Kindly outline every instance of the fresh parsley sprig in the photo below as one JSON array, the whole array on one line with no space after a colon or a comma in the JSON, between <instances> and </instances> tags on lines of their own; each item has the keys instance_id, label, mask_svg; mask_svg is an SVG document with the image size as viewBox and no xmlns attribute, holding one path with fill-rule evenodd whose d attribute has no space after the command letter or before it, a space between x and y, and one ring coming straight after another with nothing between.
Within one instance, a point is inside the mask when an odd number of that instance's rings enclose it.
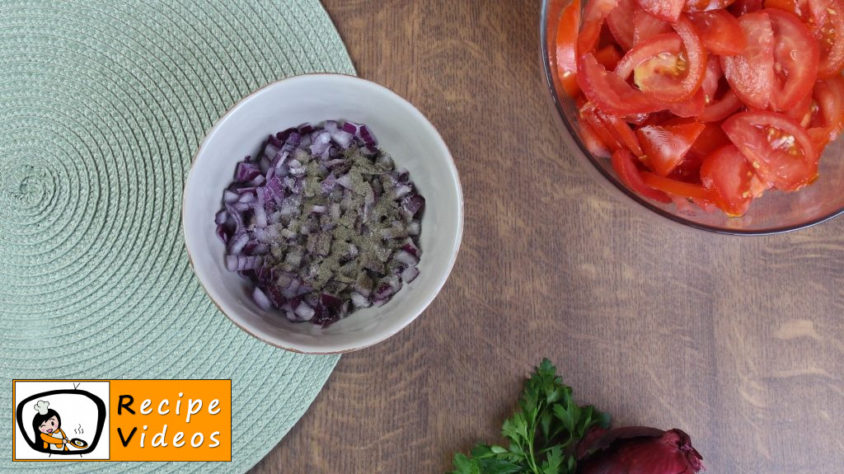
<instances>
[{"instance_id":1,"label":"fresh parsley sprig","mask_svg":"<svg viewBox=\"0 0 844 474\"><path fill-rule=\"evenodd\" d=\"M573 400L571 387L563 384L561 378L556 375L556 368L548 359L544 359L527 381L519 401L519 410L502 424L502 433L509 441L509 446L477 444L472 450L470 457L460 453L455 454L453 461L455 469L452 474L574 474L576 469L574 450L577 444L593 426L609 427L610 420L608 415L597 410L591 406L578 406Z\"/></svg>"}]
</instances>

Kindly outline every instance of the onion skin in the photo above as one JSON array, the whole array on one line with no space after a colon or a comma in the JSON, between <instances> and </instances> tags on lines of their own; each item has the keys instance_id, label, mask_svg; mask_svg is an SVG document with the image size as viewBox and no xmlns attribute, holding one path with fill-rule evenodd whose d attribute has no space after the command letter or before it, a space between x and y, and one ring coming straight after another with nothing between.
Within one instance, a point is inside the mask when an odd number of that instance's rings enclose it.
<instances>
[{"instance_id":1,"label":"onion skin","mask_svg":"<svg viewBox=\"0 0 844 474\"><path fill-rule=\"evenodd\" d=\"M693 447L689 436L678 428L666 431L647 427L623 427L609 430L594 429L581 441L577 449L578 465L577 474L692 474L703 470L702 457Z\"/></svg>"}]
</instances>

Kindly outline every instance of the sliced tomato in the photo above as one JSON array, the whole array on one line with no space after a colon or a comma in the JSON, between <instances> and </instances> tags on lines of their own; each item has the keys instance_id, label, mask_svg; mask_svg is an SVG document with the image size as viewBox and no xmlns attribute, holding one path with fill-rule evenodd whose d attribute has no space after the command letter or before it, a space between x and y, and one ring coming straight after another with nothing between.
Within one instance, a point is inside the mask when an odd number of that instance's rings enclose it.
<instances>
[{"instance_id":1,"label":"sliced tomato","mask_svg":"<svg viewBox=\"0 0 844 474\"><path fill-rule=\"evenodd\" d=\"M731 5L735 0L687 0L683 11L692 12L698 12L714 10L724 9Z\"/></svg>"},{"instance_id":2,"label":"sliced tomato","mask_svg":"<svg viewBox=\"0 0 844 474\"><path fill-rule=\"evenodd\" d=\"M580 137L587 150L594 156L603 158L607 158L611 156L611 152L607 144L603 143L591 126L586 121L582 121L578 123L580 131Z\"/></svg>"},{"instance_id":3,"label":"sliced tomato","mask_svg":"<svg viewBox=\"0 0 844 474\"><path fill-rule=\"evenodd\" d=\"M684 16L673 26L677 33L666 33L655 36L635 46L626 53L616 68L616 75L625 80L632 72L635 84L644 92L656 101L664 103L677 103L689 100L696 94L704 78L706 67L706 54L690 21Z\"/></svg>"},{"instance_id":4,"label":"sliced tomato","mask_svg":"<svg viewBox=\"0 0 844 474\"><path fill-rule=\"evenodd\" d=\"M829 143L836 140L844 130L844 77L838 76L832 78L818 81L815 86L813 94L814 102L818 106L808 130L810 137L818 150L822 149Z\"/></svg>"},{"instance_id":5,"label":"sliced tomato","mask_svg":"<svg viewBox=\"0 0 844 474\"><path fill-rule=\"evenodd\" d=\"M690 154L694 154L703 157L707 156L716 150L731 143L729 139L722 129L720 123L706 123L703 129L696 140L693 144L690 150Z\"/></svg>"},{"instance_id":6,"label":"sliced tomato","mask_svg":"<svg viewBox=\"0 0 844 474\"><path fill-rule=\"evenodd\" d=\"M741 108L744 105L732 89L728 89L721 98L713 102L706 106L703 112L698 119L703 122L715 122L723 120Z\"/></svg>"},{"instance_id":7,"label":"sliced tomato","mask_svg":"<svg viewBox=\"0 0 844 474\"><path fill-rule=\"evenodd\" d=\"M556 35L556 63L558 86L568 95L573 98L579 93L576 77L577 68L576 53L577 38L580 27L581 4L580 0L573 0L561 13L557 26Z\"/></svg>"},{"instance_id":8,"label":"sliced tomato","mask_svg":"<svg viewBox=\"0 0 844 474\"><path fill-rule=\"evenodd\" d=\"M804 97L795 107L790 110L785 111L785 114L794 119L802 126L806 129L810 124L814 115L813 110L817 110L817 107L814 102L813 96L810 94Z\"/></svg>"},{"instance_id":9,"label":"sliced tomato","mask_svg":"<svg viewBox=\"0 0 844 474\"><path fill-rule=\"evenodd\" d=\"M636 134L624 120L616 116L602 113L598 111L599 116L609 131L619 143L632 152L636 157L643 155L643 150L638 139Z\"/></svg>"},{"instance_id":10,"label":"sliced tomato","mask_svg":"<svg viewBox=\"0 0 844 474\"><path fill-rule=\"evenodd\" d=\"M770 98L771 105L774 110L782 111L789 110L794 107L806 96L811 94L812 88L817 76L819 59L819 48L811 33L803 22L794 14L776 9L766 9L761 11L767 13L770 18L775 35L776 45L773 51L774 55L774 73L777 85Z\"/></svg>"},{"instance_id":11,"label":"sliced tomato","mask_svg":"<svg viewBox=\"0 0 844 474\"><path fill-rule=\"evenodd\" d=\"M710 55L707 60L706 70L701 84L701 88L705 95L705 102L708 104L712 102L717 94L723 73L718 57L714 55Z\"/></svg>"},{"instance_id":12,"label":"sliced tomato","mask_svg":"<svg viewBox=\"0 0 844 474\"><path fill-rule=\"evenodd\" d=\"M655 17L642 10L637 8L633 13L633 28L632 45L636 45L659 34L671 32L672 30L670 23ZM626 22L630 23L630 15L625 18Z\"/></svg>"},{"instance_id":13,"label":"sliced tomato","mask_svg":"<svg viewBox=\"0 0 844 474\"><path fill-rule=\"evenodd\" d=\"M702 185L710 191L714 203L727 214L731 216L740 216L745 214L753 198L751 191L752 179L755 175L752 168L739 150L733 145L728 145L715 151L704 159L700 168L700 177Z\"/></svg>"},{"instance_id":14,"label":"sliced tomato","mask_svg":"<svg viewBox=\"0 0 844 474\"><path fill-rule=\"evenodd\" d=\"M817 177L818 161L818 154L807 132L796 121L781 113L762 111L749 111L733 115L723 123L722 128L733 143L743 154L762 181L784 191L795 190L813 181Z\"/></svg>"},{"instance_id":15,"label":"sliced tomato","mask_svg":"<svg viewBox=\"0 0 844 474\"><path fill-rule=\"evenodd\" d=\"M721 57L721 64L724 74L734 93L741 101L750 106L761 109L767 108L770 102L771 92L774 88L775 81L774 72L774 33L770 18L765 12L746 13L738 19L747 41L746 47L740 55Z\"/></svg>"},{"instance_id":16,"label":"sliced tomato","mask_svg":"<svg viewBox=\"0 0 844 474\"><path fill-rule=\"evenodd\" d=\"M724 10L715 10L697 13L690 13L689 17L697 29L704 47L709 51L718 55L730 56L740 54L746 46L747 41L738 20L733 16Z\"/></svg>"},{"instance_id":17,"label":"sliced tomato","mask_svg":"<svg viewBox=\"0 0 844 474\"><path fill-rule=\"evenodd\" d=\"M645 184L643 180L642 175L637 166L635 160L636 160L630 152L622 149L613 153L611 160L611 164L618 175L621 181L633 191L647 198L666 203L670 203L671 199L664 193L656 190Z\"/></svg>"},{"instance_id":18,"label":"sliced tomato","mask_svg":"<svg viewBox=\"0 0 844 474\"><path fill-rule=\"evenodd\" d=\"M685 5L685 0L637 0L640 7L645 11L656 17L669 22L676 22L680 16Z\"/></svg>"},{"instance_id":19,"label":"sliced tomato","mask_svg":"<svg viewBox=\"0 0 844 474\"><path fill-rule=\"evenodd\" d=\"M623 49L627 50L633 46L634 28L634 23L630 21L634 15L634 11L639 11L635 0L619 0L617 7L610 12L606 19L606 23L609 30L616 41Z\"/></svg>"},{"instance_id":20,"label":"sliced tomato","mask_svg":"<svg viewBox=\"0 0 844 474\"><path fill-rule=\"evenodd\" d=\"M735 16L739 17L742 15L760 10L763 8L763 0L736 0L729 9Z\"/></svg>"},{"instance_id":21,"label":"sliced tomato","mask_svg":"<svg viewBox=\"0 0 844 474\"><path fill-rule=\"evenodd\" d=\"M839 74L844 64L844 2L840 0L765 0L765 7L784 10L793 13L805 22L820 45L820 55L818 73L821 78L826 78Z\"/></svg>"},{"instance_id":22,"label":"sliced tomato","mask_svg":"<svg viewBox=\"0 0 844 474\"><path fill-rule=\"evenodd\" d=\"M579 109L580 122L586 124L597 139L602 145L610 151L614 151L624 147L618 140L608 129L606 125L601 118L598 110L594 103L588 101Z\"/></svg>"},{"instance_id":23,"label":"sliced tomato","mask_svg":"<svg viewBox=\"0 0 844 474\"><path fill-rule=\"evenodd\" d=\"M844 77L839 75L828 79L817 81L814 91L814 96L819 106L820 114L823 118L825 126L830 127L835 134L841 133L844 128Z\"/></svg>"},{"instance_id":24,"label":"sliced tomato","mask_svg":"<svg viewBox=\"0 0 844 474\"><path fill-rule=\"evenodd\" d=\"M619 4L619 0L590 0L585 3L583 14L583 23L599 22L603 22L614 8L615 9Z\"/></svg>"},{"instance_id":25,"label":"sliced tomato","mask_svg":"<svg viewBox=\"0 0 844 474\"><path fill-rule=\"evenodd\" d=\"M844 65L844 0L829 0L823 9L828 13L823 20L816 20L813 29L813 33L820 45L820 50L818 74L821 78L827 78L839 75Z\"/></svg>"},{"instance_id":26,"label":"sliced tomato","mask_svg":"<svg viewBox=\"0 0 844 474\"><path fill-rule=\"evenodd\" d=\"M650 125L639 128L636 132L646 157L644 161L649 168L661 176L668 176L682 160L705 127L700 123L691 123L668 125Z\"/></svg>"},{"instance_id":27,"label":"sliced tomato","mask_svg":"<svg viewBox=\"0 0 844 474\"><path fill-rule=\"evenodd\" d=\"M653 112L665 108L661 104L646 95L641 91L633 88L617 75L608 71L598 63L593 54L587 53L578 60L578 72L577 77L578 83L586 98L593 102L602 110L607 113L622 116Z\"/></svg>"},{"instance_id":28,"label":"sliced tomato","mask_svg":"<svg viewBox=\"0 0 844 474\"><path fill-rule=\"evenodd\" d=\"M645 171L640 174L645 185L652 188L670 195L679 197L692 199L700 201L712 201L711 193L701 185L676 180Z\"/></svg>"},{"instance_id":29,"label":"sliced tomato","mask_svg":"<svg viewBox=\"0 0 844 474\"><path fill-rule=\"evenodd\" d=\"M669 104L668 110L676 116L686 118L696 117L702 114L706 107L705 98L706 94L701 87L696 94L690 99L684 102L672 104Z\"/></svg>"},{"instance_id":30,"label":"sliced tomato","mask_svg":"<svg viewBox=\"0 0 844 474\"><path fill-rule=\"evenodd\" d=\"M682 38L677 34L672 32L654 36L647 40L638 44L626 52L616 67L615 72L619 77L626 79L635 72L636 68L647 63L649 68L656 73L666 72L672 74L682 50Z\"/></svg>"},{"instance_id":31,"label":"sliced tomato","mask_svg":"<svg viewBox=\"0 0 844 474\"><path fill-rule=\"evenodd\" d=\"M668 176L668 177L672 179L696 184L700 183L699 171L701 163L704 157L690 151Z\"/></svg>"},{"instance_id":32,"label":"sliced tomato","mask_svg":"<svg viewBox=\"0 0 844 474\"><path fill-rule=\"evenodd\" d=\"M610 44L602 48L595 53L595 56L598 62L608 70L613 70L615 68L622 57L615 46Z\"/></svg>"},{"instance_id":33,"label":"sliced tomato","mask_svg":"<svg viewBox=\"0 0 844 474\"><path fill-rule=\"evenodd\" d=\"M697 92L703 80L706 68L707 55L691 21L686 16L682 16L672 26L682 41L682 51L663 51L670 54L659 54L652 58L636 65L634 72L634 82L648 95L661 102L670 103L683 102L693 97ZM660 35L648 41L664 37Z\"/></svg>"}]
</instances>

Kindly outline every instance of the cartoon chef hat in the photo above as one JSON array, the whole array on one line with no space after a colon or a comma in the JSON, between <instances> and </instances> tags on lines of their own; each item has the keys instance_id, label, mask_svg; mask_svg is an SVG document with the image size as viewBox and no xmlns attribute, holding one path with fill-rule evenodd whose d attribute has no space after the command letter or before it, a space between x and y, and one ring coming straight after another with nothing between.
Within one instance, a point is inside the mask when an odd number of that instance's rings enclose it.
<instances>
[{"instance_id":1,"label":"cartoon chef hat","mask_svg":"<svg viewBox=\"0 0 844 474\"><path fill-rule=\"evenodd\" d=\"M37 412L41 415L46 415L48 411L48 408L50 403L44 400L40 400L35 403L35 408Z\"/></svg>"}]
</instances>

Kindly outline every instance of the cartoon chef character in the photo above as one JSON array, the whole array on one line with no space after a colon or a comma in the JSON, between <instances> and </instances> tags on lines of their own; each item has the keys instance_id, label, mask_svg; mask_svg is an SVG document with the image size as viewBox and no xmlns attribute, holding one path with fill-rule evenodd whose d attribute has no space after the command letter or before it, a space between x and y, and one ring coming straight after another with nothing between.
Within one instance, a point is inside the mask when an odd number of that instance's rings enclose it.
<instances>
[{"instance_id":1,"label":"cartoon chef character","mask_svg":"<svg viewBox=\"0 0 844 474\"><path fill-rule=\"evenodd\" d=\"M40 438L43 443L43 449L48 450L69 451L67 444L69 439L61 428L61 419L59 414L54 410L49 408L49 402L44 400L40 400L35 403L35 408L37 412L33 420L33 427L35 432L40 434Z\"/></svg>"}]
</instances>

